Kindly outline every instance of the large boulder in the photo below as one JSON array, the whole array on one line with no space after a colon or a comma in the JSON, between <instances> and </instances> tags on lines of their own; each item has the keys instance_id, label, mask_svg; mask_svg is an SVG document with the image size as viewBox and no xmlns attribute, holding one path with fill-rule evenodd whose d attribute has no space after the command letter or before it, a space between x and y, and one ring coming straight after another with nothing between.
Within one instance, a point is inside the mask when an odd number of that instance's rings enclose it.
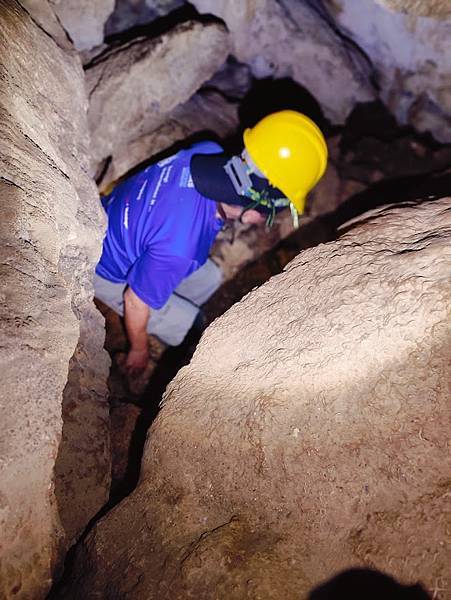
<instances>
[{"instance_id":1,"label":"large boulder","mask_svg":"<svg viewBox=\"0 0 451 600\"><path fill-rule=\"evenodd\" d=\"M310 91L320 103L326 115L334 122L343 122L356 103L366 101L374 97L375 91L371 83L371 72L363 54L335 34L333 30L308 3L295 0L285 0L281 2L269 0L194 0L192 2L201 13L211 13L223 19L231 33L232 52L237 59L251 66L256 77L290 77Z\"/></svg>"},{"instance_id":2,"label":"large boulder","mask_svg":"<svg viewBox=\"0 0 451 600\"><path fill-rule=\"evenodd\" d=\"M357 3L352 0L325 0L336 24L364 50L373 64L379 83L381 97L401 123L414 125L419 131L429 131L439 142L451 142L451 15L449 2L426 2L386 0L382 1L366 0Z\"/></svg>"},{"instance_id":3,"label":"large boulder","mask_svg":"<svg viewBox=\"0 0 451 600\"><path fill-rule=\"evenodd\" d=\"M43 598L49 588L52 575L74 535L74 526L79 531L104 503L108 495L110 462L103 451L97 457L92 449L92 439L97 438L102 446L108 447L108 409L105 402L108 359L102 348L104 335L101 317L92 308L91 271L99 255L104 219L99 207L97 190L87 174L89 166L89 137L87 123L87 102L80 60L73 51L63 50L67 42L63 31L44 3L24 0L25 9L17 2L1 0L0 41L1 80L0 99L2 177L0 187L2 207L1 314L0 358L3 377L0 405L1 438L0 487L0 597L5 598ZM68 487L60 486L64 499L54 492L61 474L54 471L63 451L71 456L72 476L64 476ZM78 422L76 439L68 429L62 442L63 422L76 422L77 412L83 425ZM87 487L93 493L84 497Z\"/></svg>"},{"instance_id":4,"label":"large boulder","mask_svg":"<svg viewBox=\"0 0 451 600\"><path fill-rule=\"evenodd\" d=\"M118 151L134 140L157 129L178 105L188 100L196 91L226 60L229 48L227 32L222 26L215 23L207 24L191 21L182 24L157 38L138 38L122 46L113 48L98 57L86 72L87 82L90 100L89 119L92 135L92 152L96 163Z\"/></svg>"},{"instance_id":5,"label":"large boulder","mask_svg":"<svg viewBox=\"0 0 451 600\"><path fill-rule=\"evenodd\" d=\"M181 370L166 391L161 411L148 436L139 484L136 491L99 523L80 548L72 582L64 591L64 598L184 599L189 598L302 598L314 586L344 568L364 564L392 574L406 584L420 579L432 590L451 588L451 514L449 510L451 456L448 442L451 423L449 356L450 349L451 198L377 209L348 224L337 241L305 250L285 270L235 305L206 331L189 366Z\"/></svg>"}]
</instances>

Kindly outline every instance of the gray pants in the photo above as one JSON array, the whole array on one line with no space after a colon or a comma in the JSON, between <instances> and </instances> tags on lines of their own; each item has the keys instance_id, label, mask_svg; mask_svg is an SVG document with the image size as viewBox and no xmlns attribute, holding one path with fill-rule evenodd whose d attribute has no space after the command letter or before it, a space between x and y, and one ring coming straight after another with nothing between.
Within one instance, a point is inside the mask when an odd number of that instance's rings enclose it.
<instances>
[{"instance_id":1,"label":"gray pants","mask_svg":"<svg viewBox=\"0 0 451 600\"><path fill-rule=\"evenodd\" d=\"M148 333L156 336L169 345L175 346L180 344L193 324L199 312L199 307L220 287L222 280L222 274L220 268L209 258L203 266L181 282L162 309L151 309L147 329ZM116 283L106 280L95 273L93 282L96 297L120 315L124 315L124 304L123 295L126 287L126 283Z\"/></svg>"}]
</instances>

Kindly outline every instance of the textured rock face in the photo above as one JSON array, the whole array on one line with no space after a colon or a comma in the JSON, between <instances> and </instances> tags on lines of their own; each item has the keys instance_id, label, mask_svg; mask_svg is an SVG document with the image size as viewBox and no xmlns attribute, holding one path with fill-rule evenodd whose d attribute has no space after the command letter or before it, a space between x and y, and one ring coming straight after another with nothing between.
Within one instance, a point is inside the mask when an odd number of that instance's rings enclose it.
<instances>
[{"instance_id":1,"label":"textured rock face","mask_svg":"<svg viewBox=\"0 0 451 600\"><path fill-rule=\"evenodd\" d=\"M251 65L254 73L258 78L272 75L279 77L289 76L309 90L319 100L326 115L334 122L343 122L356 102L369 100L374 97L374 91L369 81L370 73L362 55L342 42L323 21L318 14L305 3L297 0L287 0L276 2L272 0L220 0L194 0L193 3L200 12L215 14L224 20L231 32L232 52L241 61Z\"/></svg>"},{"instance_id":2,"label":"textured rock face","mask_svg":"<svg viewBox=\"0 0 451 600\"><path fill-rule=\"evenodd\" d=\"M50 4L51 0L19 0L19 2L23 8L27 11L36 24L40 27L62 48L66 50L72 50L73 46L66 32L61 25L53 9L53 4Z\"/></svg>"},{"instance_id":3,"label":"textured rock face","mask_svg":"<svg viewBox=\"0 0 451 600\"><path fill-rule=\"evenodd\" d=\"M423 13L416 10L420 3L387 2L383 5L373 0L366 0L356 3L351 0L326 0L338 25L344 29L369 56L378 74L382 98L401 122L411 124L421 131L430 131L439 142L451 142L451 18L442 12L436 16L446 17L440 19L414 15ZM385 4L398 8L403 4L412 14L391 11ZM430 8L431 14L436 14L432 3L425 2L420 5ZM440 7L449 7L449 3L441 2Z\"/></svg>"},{"instance_id":4,"label":"textured rock face","mask_svg":"<svg viewBox=\"0 0 451 600\"><path fill-rule=\"evenodd\" d=\"M446 17L451 15L451 5L448 0L377 0L380 4L384 4L390 8L407 13L421 16L442 17Z\"/></svg>"},{"instance_id":5,"label":"textured rock face","mask_svg":"<svg viewBox=\"0 0 451 600\"><path fill-rule=\"evenodd\" d=\"M30 14L17 3L1 0L0 47L1 67L0 114L2 134L0 195L2 204L1 329L0 358L3 377L0 405L1 439L0 486L0 597L41 598L49 588L52 572L71 536L63 527L68 520L67 505L55 496L55 462L63 447L68 451L75 444L79 452L73 467L77 485L73 485L71 518L78 521L78 484L84 494L84 477L96 477L99 486L94 498L82 500L90 518L106 499L109 467L106 463L94 473L81 473L79 461L84 458L94 436L107 440L107 410L104 403L107 371L107 359L102 350L103 328L100 317L92 311L90 272L99 252L103 225L96 189L87 175L89 142L86 114L87 103L83 83L83 74L78 57L60 49L65 34L43 4L24 2ZM76 406L90 404L92 412L83 434L75 440L69 436L61 443L63 394ZM66 387L68 376L74 387ZM87 345L86 337L94 339Z\"/></svg>"},{"instance_id":6,"label":"textured rock face","mask_svg":"<svg viewBox=\"0 0 451 600\"><path fill-rule=\"evenodd\" d=\"M303 598L312 587L347 566L368 565L389 572L406 584L421 579L430 589L451 588L451 549L447 541L451 524L449 506L451 457L448 445L451 418L449 379L450 236L451 198L436 201L379 209L350 225L339 240L302 252L284 271L228 311L207 330L189 366L181 370L166 392L163 408L148 437L140 483L136 491L99 524L79 552L76 580L63 598L212 598Z\"/></svg>"},{"instance_id":7,"label":"textured rock face","mask_svg":"<svg viewBox=\"0 0 451 600\"><path fill-rule=\"evenodd\" d=\"M78 50L86 50L102 43L104 38L104 25L115 6L115 0L50 0L58 17L74 44Z\"/></svg>"},{"instance_id":8,"label":"textured rock face","mask_svg":"<svg viewBox=\"0 0 451 600\"><path fill-rule=\"evenodd\" d=\"M237 102L228 102L216 91L202 91L193 96L189 101L176 107L166 118L163 124L151 132L123 145L119 145L115 148L110 165L102 180L101 189L105 189L135 166L161 152L166 151L177 143L186 145L186 139L192 135L204 131L212 132L216 136L223 138L235 131L238 125ZM201 120L198 115L202 115Z\"/></svg>"},{"instance_id":9,"label":"textured rock face","mask_svg":"<svg viewBox=\"0 0 451 600\"><path fill-rule=\"evenodd\" d=\"M98 161L114 153L115 149L123 146L145 134L156 130L176 106L186 101L224 62L228 53L228 40L226 31L219 25L188 22L155 39L138 39L103 56L87 71L87 82L90 96L89 119L92 134L94 159Z\"/></svg>"}]
</instances>

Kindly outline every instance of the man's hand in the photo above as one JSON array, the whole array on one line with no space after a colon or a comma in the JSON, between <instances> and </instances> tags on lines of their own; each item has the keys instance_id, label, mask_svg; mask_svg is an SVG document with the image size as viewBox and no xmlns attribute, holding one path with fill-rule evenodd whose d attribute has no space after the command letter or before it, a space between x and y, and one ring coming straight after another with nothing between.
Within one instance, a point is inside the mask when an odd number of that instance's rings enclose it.
<instances>
[{"instance_id":1,"label":"man's hand","mask_svg":"<svg viewBox=\"0 0 451 600\"><path fill-rule=\"evenodd\" d=\"M147 348L142 350L137 350L131 349L128 354L125 364L125 369L129 375L136 375L142 372L147 366L149 359L149 353Z\"/></svg>"}]
</instances>

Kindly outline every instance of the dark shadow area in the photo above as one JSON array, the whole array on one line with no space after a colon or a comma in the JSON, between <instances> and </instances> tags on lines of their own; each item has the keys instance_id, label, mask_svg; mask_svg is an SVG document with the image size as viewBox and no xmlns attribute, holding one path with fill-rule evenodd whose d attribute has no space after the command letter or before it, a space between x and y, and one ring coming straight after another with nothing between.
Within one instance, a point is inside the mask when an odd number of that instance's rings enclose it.
<instances>
[{"instance_id":1,"label":"dark shadow area","mask_svg":"<svg viewBox=\"0 0 451 600\"><path fill-rule=\"evenodd\" d=\"M195 323L180 346L167 348L153 373L145 390L140 399L139 404L142 408L133 433L129 450L129 459L126 473L122 480L114 487L109 500L109 505L113 506L121 501L125 497L131 493L138 483L141 466L141 461L148 430L158 414L162 397L166 388L181 368L189 363L202 334L203 328L199 322Z\"/></svg>"},{"instance_id":2,"label":"dark shadow area","mask_svg":"<svg viewBox=\"0 0 451 600\"><path fill-rule=\"evenodd\" d=\"M192 4L186 4L164 16L158 18L148 23L137 25L119 33L106 37L105 40L107 47L104 51L94 57L91 61L84 65L84 69L86 70L102 62L106 57L120 50L122 46L126 47L133 43L142 41L143 38L151 39L155 39L171 31L177 26L192 20L206 24L211 23L224 23L219 19L211 15L200 15Z\"/></svg>"},{"instance_id":3,"label":"dark shadow area","mask_svg":"<svg viewBox=\"0 0 451 600\"><path fill-rule=\"evenodd\" d=\"M451 195L451 173L446 173L442 175L430 176L420 175L384 180L353 196L343 203L332 213L326 214L324 218L332 232L336 232L338 227L370 210L389 204L399 204L421 200L433 200ZM349 227L340 231L340 235L351 228Z\"/></svg>"},{"instance_id":4,"label":"dark shadow area","mask_svg":"<svg viewBox=\"0 0 451 600\"><path fill-rule=\"evenodd\" d=\"M239 118L241 131L248 127L253 127L264 117L274 112L288 109L301 112L313 119L326 135L328 123L316 98L305 88L288 77L275 79L271 77L253 81L252 87L242 100L239 110Z\"/></svg>"},{"instance_id":5,"label":"dark shadow area","mask_svg":"<svg viewBox=\"0 0 451 600\"><path fill-rule=\"evenodd\" d=\"M224 146L231 152L238 152L242 147L243 132L246 128L255 126L262 118L272 113L283 110L293 110L301 112L308 116L318 125L325 135L329 134L332 129L331 125L324 116L321 108L317 100L307 89L288 77L283 78L266 78L258 80L254 79L251 88L241 100L238 112L239 126L235 134L223 141Z\"/></svg>"},{"instance_id":6,"label":"dark shadow area","mask_svg":"<svg viewBox=\"0 0 451 600\"><path fill-rule=\"evenodd\" d=\"M386 142L391 142L406 136L411 135L420 140L428 146L435 149L444 146L440 144L429 134L416 132L411 126L400 126L395 117L381 100L376 100L370 102L360 103L356 104L346 121L342 130L341 150L346 151L352 149L357 142L366 137L373 137Z\"/></svg>"},{"instance_id":7,"label":"dark shadow area","mask_svg":"<svg viewBox=\"0 0 451 600\"><path fill-rule=\"evenodd\" d=\"M409 586L405 586L400 584L393 578L379 571L362 568L346 570L314 589L308 596L308 600L431 600L431 598L420 584Z\"/></svg>"},{"instance_id":8,"label":"dark shadow area","mask_svg":"<svg viewBox=\"0 0 451 600\"><path fill-rule=\"evenodd\" d=\"M146 0L115 0L115 6L104 25L104 37L109 38L126 30L136 26L147 24L165 15L186 4L185 0L166 0L163 7L161 2L151 3Z\"/></svg>"}]
</instances>

